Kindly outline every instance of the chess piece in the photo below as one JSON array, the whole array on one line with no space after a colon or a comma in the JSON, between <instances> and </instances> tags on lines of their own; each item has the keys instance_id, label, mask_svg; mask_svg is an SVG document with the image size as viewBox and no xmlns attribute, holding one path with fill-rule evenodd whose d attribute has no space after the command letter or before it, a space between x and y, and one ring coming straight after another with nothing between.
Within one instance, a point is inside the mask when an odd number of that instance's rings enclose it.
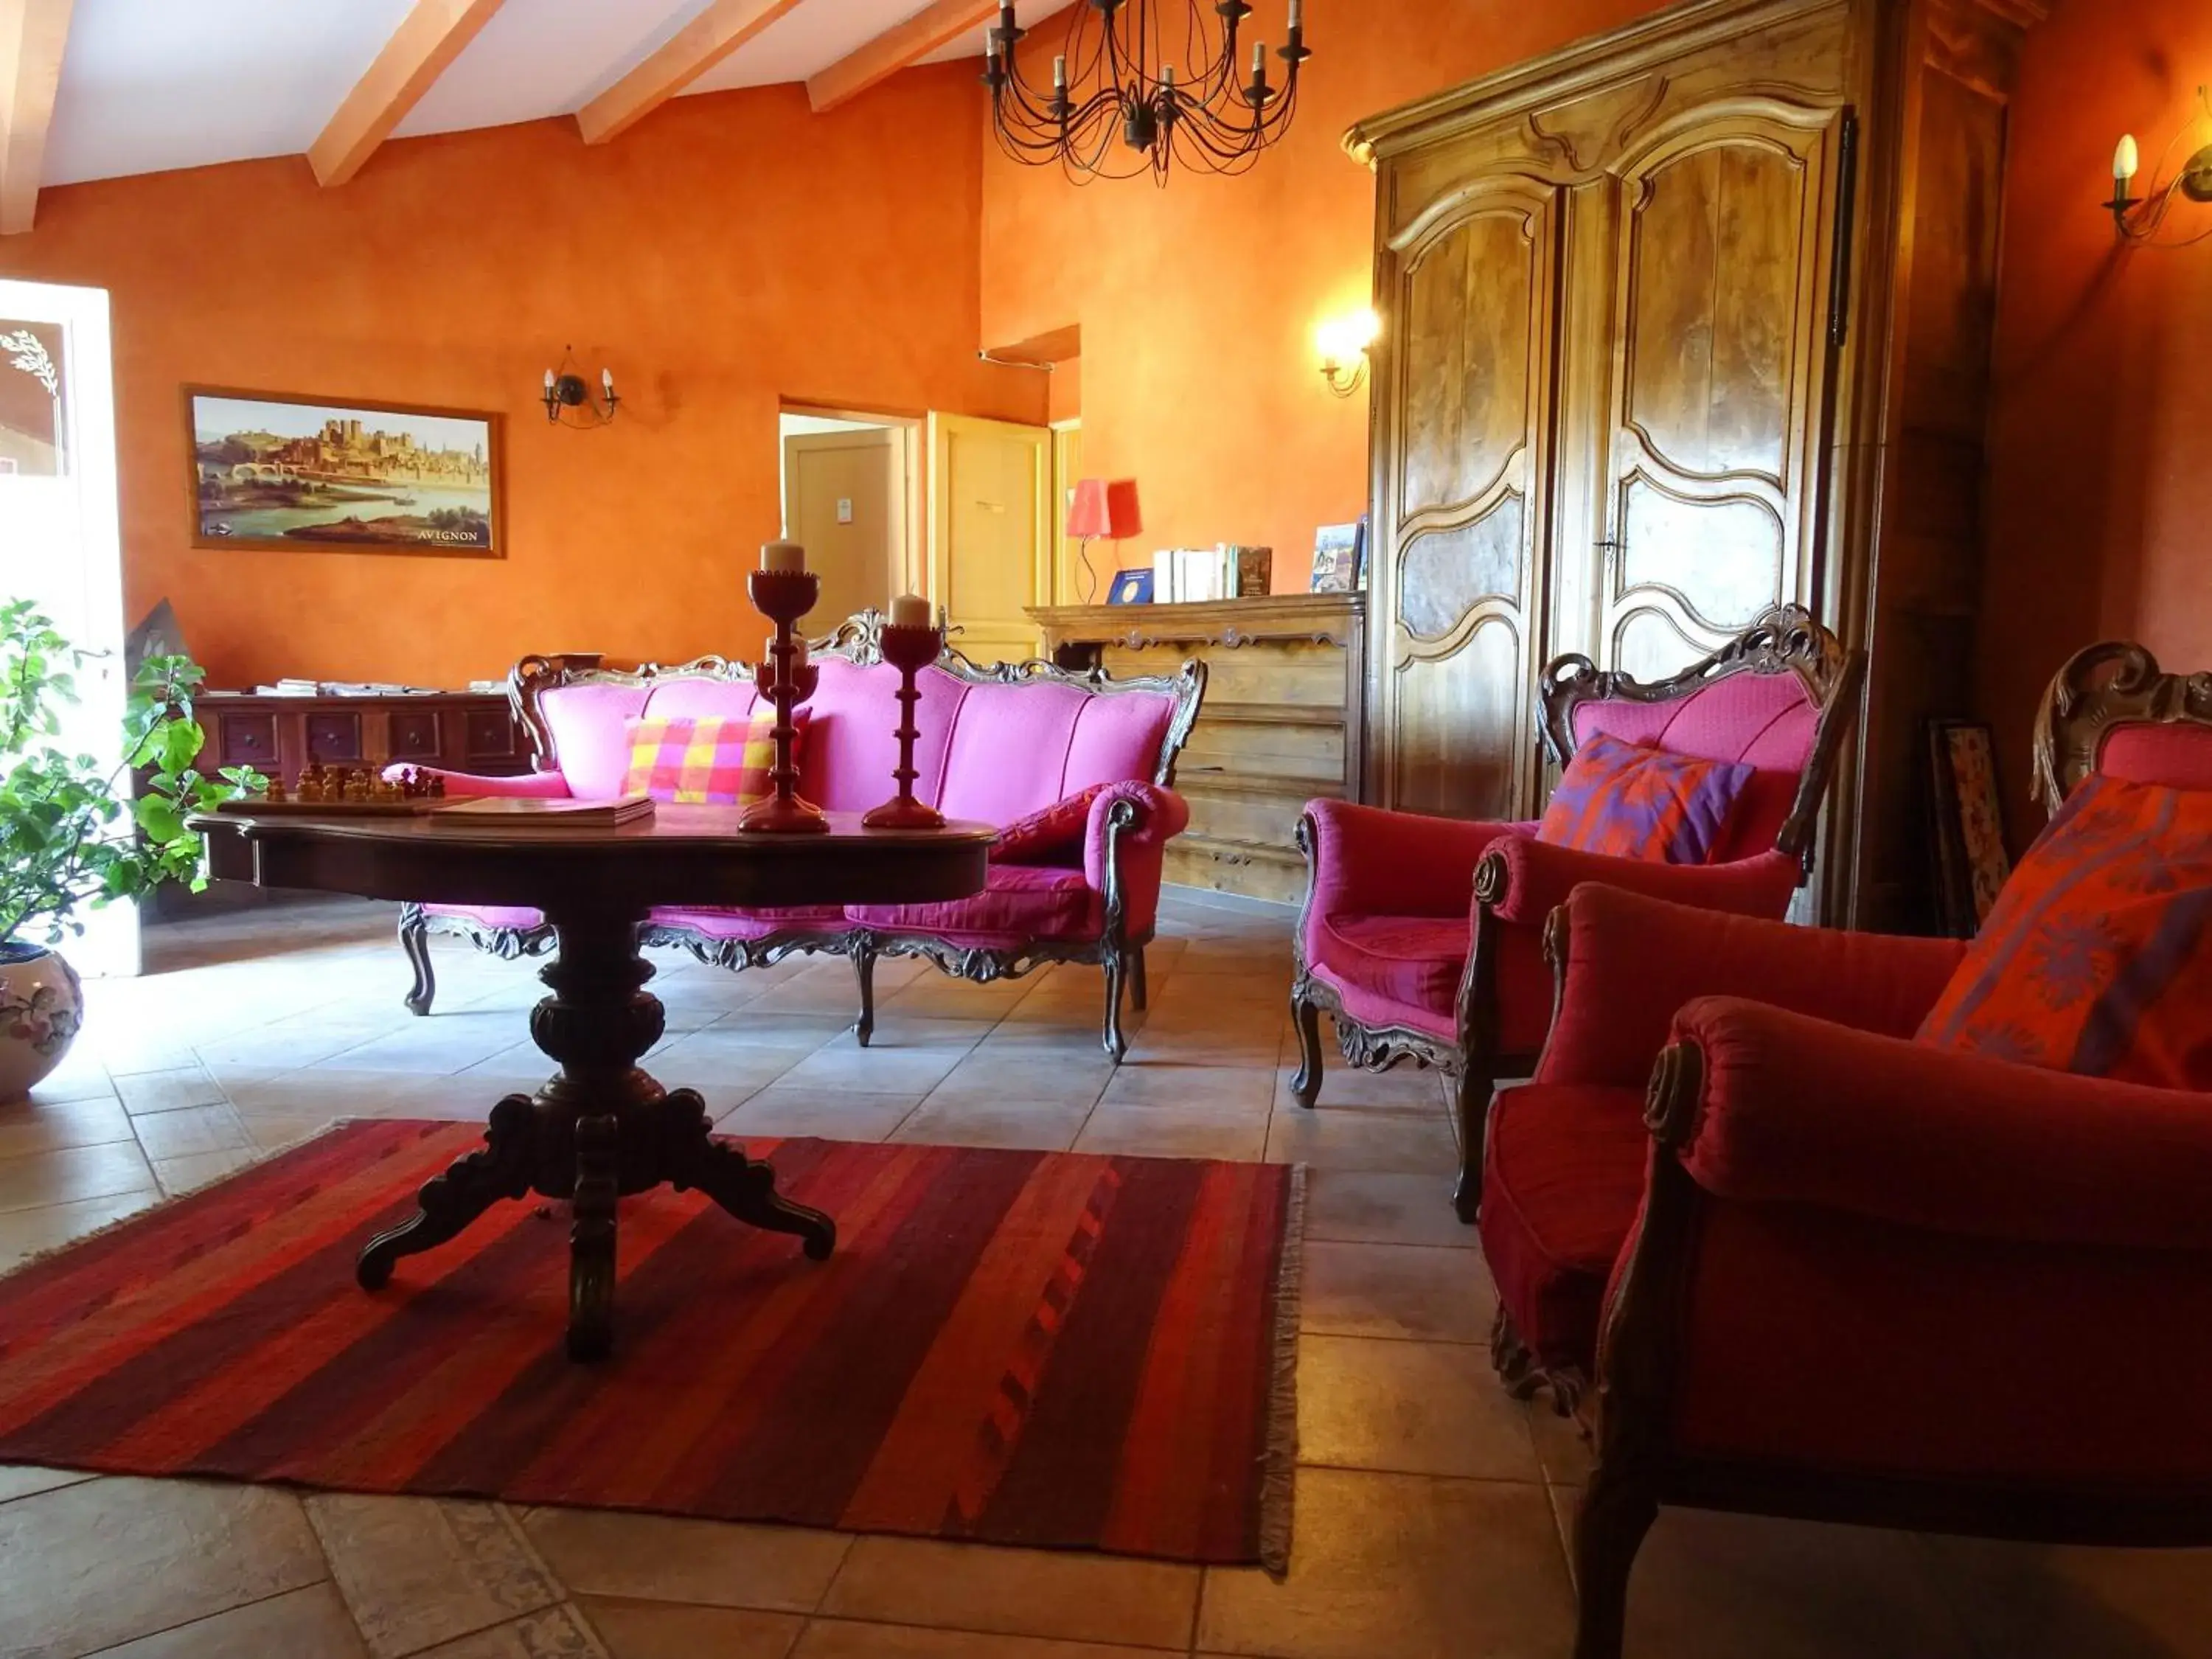
<instances>
[{"instance_id":1,"label":"chess piece","mask_svg":"<svg viewBox=\"0 0 2212 1659\"><path fill-rule=\"evenodd\" d=\"M285 787L281 777L272 777L269 780L264 793L265 803L280 805L287 802Z\"/></svg>"},{"instance_id":2,"label":"chess piece","mask_svg":"<svg viewBox=\"0 0 2212 1659\"><path fill-rule=\"evenodd\" d=\"M441 775L433 775L428 780L426 792L429 799L444 799L447 794L446 781Z\"/></svg>"},{"instance_id":3,"label":"chess piece","mask_svg":"<svg viewBox=\"0 0 2212 1659\"><path fill-rule=\"evenodd\" d=\"M297 798L302 804L319 805L325 801L327 783L325 772L319 760L312 759L301 774L297 787Z\"/></svg>"}]
</instances>

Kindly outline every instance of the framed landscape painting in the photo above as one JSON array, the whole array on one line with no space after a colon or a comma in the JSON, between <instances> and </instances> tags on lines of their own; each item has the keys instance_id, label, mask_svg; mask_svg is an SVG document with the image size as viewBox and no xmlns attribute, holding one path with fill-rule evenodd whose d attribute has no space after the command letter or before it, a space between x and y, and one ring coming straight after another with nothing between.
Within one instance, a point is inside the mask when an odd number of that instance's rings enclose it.
<instances>
[{"instance_id":1,"label":"framed landscape painting","mask_svg":"<svg viewBox=\"0 0 2212 1659\"><path fill-rule=\"evenodd\" d=\"M502 417L498 414L386 404L362 404L216 388L186 387L185 399L192 472L193 546L494 558L504 557Z\"/></svg>"}]
</instances>

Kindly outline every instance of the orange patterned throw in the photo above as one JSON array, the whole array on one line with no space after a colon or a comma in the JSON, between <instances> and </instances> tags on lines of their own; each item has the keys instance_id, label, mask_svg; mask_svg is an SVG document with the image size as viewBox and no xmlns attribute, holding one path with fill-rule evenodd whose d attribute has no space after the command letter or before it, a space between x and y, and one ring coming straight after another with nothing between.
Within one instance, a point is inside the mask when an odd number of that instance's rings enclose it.
<instances>
[{"instance_id":1,"label":"orange patterned throw","mask_svg":"<svg viewBox=\"0 0 2212 1659\"><path fill-rule=\"evenodd\" d=\"M383 1119L346 1123L269 1162L21 1268L0 1287L0 1461L141 1475L201 1474L368 1492L457 1495L1113 1552L1186 1562L1285 1565L1289 1541L1300 1190L1298 1172L1279 1165L804 1139L748 1144L774 1159L781 1190L838 1217L837 1253L808 1262L788 1237L739 1225L696 1194L664 1188L623 1201L618 1347L607 1364L580 1367L565 1358L567 1223L533 1201L501 1203L455 1242L402 1261L389 1288L372 1295L354 1285L353 1255L368 1235L414 1212L416 1188L480 1139L471 1126Z\"/></svg>"},{"instance_id":2,"label":"orange patterned throw","mask_svg":"<svg viewBox=\"0 0 2212 1659\"><path fill-rule=\"evenodd\" d=\"M2097 775L2079 787L2022 860L1918 1036L1924 1042L2061 1071L2181 1090L2212 1091L2212 792L2179 790Z\"/></svg>"},{"instance_id":3,"label":"orange patterned throw","mask_svg":"<svg viewBox=\"0 0 2212 1659\"><path fill-rule=\"evenodd\" d=\"M623 723L630 756L623 791L673 803L747 805L766 798L772 791L774 708L764 705L745 717L634 718ZM805 710L794 716L794 757L807 720Z\"/></svg>"}]
</instances>

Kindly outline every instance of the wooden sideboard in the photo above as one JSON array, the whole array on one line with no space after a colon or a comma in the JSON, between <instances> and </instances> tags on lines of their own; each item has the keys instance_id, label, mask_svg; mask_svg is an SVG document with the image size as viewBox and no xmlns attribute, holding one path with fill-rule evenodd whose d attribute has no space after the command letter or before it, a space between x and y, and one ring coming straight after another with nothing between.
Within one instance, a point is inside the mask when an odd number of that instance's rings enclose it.
<instances>
[{"instance_id":1,"label":"wooden sideboard","mask_svg":"<svg viewBox=\"0 0 2212 1659\"><path fill-rule=\"evenodd\" d=\"M198 763L207 772L226 766L251 766L291 786L311 760L331 765L380 769L394 762L493 775L514 775L530 770L530 744L503 692L441 692L416 695L295 696L211 691L196 698L196 714L208 737Z\"/></svg>"},{"instance_id":2,"label":"wooden sideboard","mask_svg":"<svg viewBox=\"0 0 2212 1659\"><path fill-rule=\"evenodd\" d=\"M1206 660L1210 678L1200 719L1177 768L1176 786L1192 808L1191 827L1168 850L1165 878L1176 883L1279 901L1297 902L1304 893L1304 862L1293 841L1304 805L1314 797L1357 799L1362 778L1365 672L1365 600L1362 594L1313 594L1188 604L1036 608L1027 612L1042 631L1048 653L1065 668L1102 668L1114 676L1165 672L1188 656Z\"/></svg>"}]
</instances>

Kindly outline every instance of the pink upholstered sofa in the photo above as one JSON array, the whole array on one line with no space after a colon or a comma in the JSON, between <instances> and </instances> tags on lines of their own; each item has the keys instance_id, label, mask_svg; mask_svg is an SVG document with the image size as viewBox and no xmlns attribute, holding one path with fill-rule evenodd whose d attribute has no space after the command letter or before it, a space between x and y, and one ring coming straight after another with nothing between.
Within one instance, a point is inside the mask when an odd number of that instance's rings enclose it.
<instances>
[{"instance_id":1,"label":"pink upholstered sofa","mask_svg":"<svg viewBox=\"0 0 2212 1659\"><path fill-rule=\"evenodd\" d=\"M951 650L918 678L915 793L953 817L1006 824L1097 783L1111 785L1091 803L1083 848L1060 864L992 864L987 890L965 900L917 906L656 910L641 933L645 944L680 946L706 963L739 970L803 951L843 953L855 963L860 1008L856 1035L865 1046L873 1028L872 969L878 957L921 956L960 978L987 982L1055 962L1097 963L1104 975L1103 1043L1117 1060L1126 1050L1120 1015L1125 985L1139 1010L1146 1004L1143 950L1153 937L1165 842L1188 823L1188 808L1170 785L1204 694L1205 665L1188 661L1176 676L1115 681L1036 662L979 667ZM535 772L505 780L446 774L449 792L589 798L618 794L629 760L623 723L632 717L747 714L756 701L750 667L709 657L677 667L617 671L532 655L512 671L509 694L535 745ZM800 753L801 793L830 811L866 811L894 793L898 672L880 661L878 613L864 612L811 647L820 676ZM435 991L427 934L455 933L504 958L538 954L552 947L552 931L536 910L424 904L404 907L398 936L416 974L405 1006L427 1015Z\"/></svg>"}]
</instances>

